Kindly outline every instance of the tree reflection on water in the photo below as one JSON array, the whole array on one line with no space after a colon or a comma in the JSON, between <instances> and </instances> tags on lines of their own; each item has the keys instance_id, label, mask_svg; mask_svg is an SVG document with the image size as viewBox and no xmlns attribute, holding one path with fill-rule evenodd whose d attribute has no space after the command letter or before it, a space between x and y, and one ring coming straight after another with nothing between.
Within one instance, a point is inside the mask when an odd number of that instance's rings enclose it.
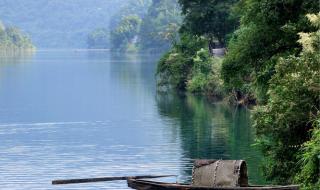
<instances>
[{"instance_id":1,"label":"tree reflection on water","mask_svg":"<svg viewBox=\"0 0 320 190\"><path fill-rule=\"evenodd\" d=\"M174 119L173 125L169 126L171 130L175 130L181 141L181 148L183 152L182 158L190 161L185 163L189 166L183 166L182 176L190 176L185 179L189 182L192 169L192 163L194 159L240 159L247 160L249 177L251 183L265 183L260 170L259 166L261 159L260 153L256 148L251 145L254 143L254 132L250 122L250 111L244 108L236 108L225 105L222 103L212 103L203 97L185 94L170 92L165 93L159 92L156 97L156 101L158 106L158 111L163 119Z\"/></svg>"}]
</instances>

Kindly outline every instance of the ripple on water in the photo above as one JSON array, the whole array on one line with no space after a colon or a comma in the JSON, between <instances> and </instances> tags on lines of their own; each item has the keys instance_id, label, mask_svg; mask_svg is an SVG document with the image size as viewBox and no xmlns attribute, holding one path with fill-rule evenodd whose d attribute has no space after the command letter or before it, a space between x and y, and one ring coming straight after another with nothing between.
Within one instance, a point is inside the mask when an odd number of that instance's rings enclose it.
<instances>
[{"instance_id":1,"label":"ripple on water","mask_svg":"<svg viewBox=\"0 0 320 190\"><path fill-rule=\"evenodd\" d=\"M126 182L115 182L71 185L55 187L50 185L51 179L93 177L106 176L137 175L152 174L179 174L180 166L183 162L190 162L190 160L182 161L177 153L179 151L179 144L175 142L158 142L131 144L121 144L107 140L116 134L110 134L106 133L102 142L98 142L88 140L84 141L80 139L75 140L70 136L75 134L74 130L81 131L85 129L88 137L98 132L95 127L102 129L99 131L108 131L115 127L109 122L58 122L54 123L44 123L0 124L0 137L5 143L0 144L0 171L0 188L21 189L21 188L32 189L74 189L126 189ZM28 138L29 133L38 137L33 141ZM176 179L169 179L169 181L175 181ZM157 134L153 136L159 136L162 134ZM36 134L42 134L40 137Z\"/></svg>"},{"instance_id":2,"label":"ripple on water","mask_svg":"<svg viewBox=\"0 0 320 190\"><path fill-rule=\"evenodd\" d=\"M0 189L20 190L29 189L41 190L46 189L87 189L127 189L125 182L78 184L57 187L50 184L52 179L131 175L168 174L179 175L178 180L183 182L190 181L190 177L193 159L202 158L247 159L249 170L254 179L258 179L258 170L259 154L252 149L251 145L253 137L250 129L249 114L243 110L232 110L221 104L212 104L200 97L170 93L156 93L155 73L158 57L147 55L128 55L89 51L39 51L27 61L18 58L12 60L12 64L0 64ZM176 178L170 178L166 181L176 182Z\"/></svg>"}]
</instances>

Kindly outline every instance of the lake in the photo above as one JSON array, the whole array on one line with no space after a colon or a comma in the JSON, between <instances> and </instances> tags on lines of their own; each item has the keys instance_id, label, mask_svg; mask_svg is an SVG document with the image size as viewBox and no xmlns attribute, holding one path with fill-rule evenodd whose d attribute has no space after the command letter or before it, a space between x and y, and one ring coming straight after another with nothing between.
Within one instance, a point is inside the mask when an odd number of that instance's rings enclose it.
<instances>
[{"instance_id":1,"label":"lake","mask_svg":"<svg viewBox=\"0 0 320 190\"><path fill-rule=\"evenodd\" d=\"M51 186L51 179L82 178L108 176L163 174L173 174L179 177L162 180L173 182L189 182L193 160L198 158L215 159L243 159L248 162L250 183L264 183L259 166L262 157L253 145L254 141L254 131L250 124L250 111L243 108L232 108L221 103L213 103L202 97L170 92L157 92L155 75L157 55L125 54L111 53L107 51L69 50L40 50L33 54L1 55L0 60L0 189L118 189L127 189L125 182L115 182Z\"/></svg>"}]
</instances>

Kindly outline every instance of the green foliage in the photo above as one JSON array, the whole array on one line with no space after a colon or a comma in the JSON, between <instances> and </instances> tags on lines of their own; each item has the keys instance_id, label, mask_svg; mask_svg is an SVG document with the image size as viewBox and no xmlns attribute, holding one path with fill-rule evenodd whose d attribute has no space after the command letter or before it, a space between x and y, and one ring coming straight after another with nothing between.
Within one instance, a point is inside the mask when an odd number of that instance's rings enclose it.
<instances>
[{"instance_id":1,"label":"green foliage","mask_svg":"<svg viewBox=\"0 0 320 190\"><path fill-rule=\"evenodd\" d=\"M158 66L159 86L166 86L175 88L181 90L186 90L190 92L196 93L209 94L215 97L222 97L222 80L220 79L220 75L221 59L211 57L208 52L205 48L207 43L205 38L199 37L183 34L181 37L181 41L174 45L173 49L169 53L165 54L159 62Z\"/></svg>"},{"instance_id":2,"label":"green foliage","mask_svg":"<svg viewBox=\"0 0 320 190\"><path fill-rule=\"evenodd\" d=\"M87 42L88 48L99 49L105 49L109 47L109 32L104 28L100 28L91 32L88 36Z\"/></svg>"},{"instance_id":3,"label":"green foliage","mask_svg":"<svg viewBox=\"0 0 320 190\"><path fill-rule=\"evenodd\" d=\"M314 128L312 131L310 141L305 142L302 150L300 154L298 155L300 159L299 163L301 166L301 170L297 175L295 179L296 182L301 184L301 189L305 190L309 190L320 189L320 135L320 117L317 117L319 118L315 121Z\"/></svg>"},{"instance_id":4,"label":"green foliage","mask_svg":"<svg viewBox=\"0 0 320 190\"><path fill-rule=\"evenodd\" d=\"M193 68L194 63L193 59L197 51L206 46L206 39L186 34L182 34L181 37L180 42L177 42L172 49L172 50L163 56L158 63L157 74L159 78L158 86L167 86L181 90L185 90L187 82L191 72L192 66Z\"/></svg>"},{"instance_id":5,"label":"green foliage","mask_svg":"<svg viewBox=\"0 0 320 190\"><path fill-rule=\"evenodd\" d=\"M213 0L203 1L194 0L190 1L179 0L178 1L182 8L182 12L185 17L179 30L180 32L180 40L177 39L176 29L168 35L172 39L173 45L172 50L168 53L159 61L158 68L159 86L167 86L182 90L186 90L195 93L201 93L214 96L215 97L221 97L223 94L221 75L221 60L217 58L212 58L208 50L206 52L207 47L213 48L213 42L217 39L220 43L224 44L228 34L234 30L234 28L237 24L232 12L232 8L236 1L232 0L222 2ZM153 1L159 3L162 1Z\"/></svg>"},{"instance_id":6,"label":"green foliage","mask_svg":"<svg viewBox=\"0 0 320 190\"><path fill-rule=\"evenodd\" d=\"M257 107L254 115L254 124L257 130L258 137L258 141L266 157L265 173L269 180L284 184L292 183L297 172L298 174L298 179L307 187L315 183L319 183L319 158L315 158L320 154L319 148L315 148L314 144L318 142L318 127L314 129L316 125L312 125L312 121L316 118L319 113L320 107L320 98L319 94L320 88L320 53L319 44L320 32L318 25L315 24L318 28L317 32L312 32L308 34L302 32L299 42L302 42L303 50L299 56L291 55L280 58L275 67L275 73L271 79L268 93L269 97L268 101L266 105ZM299 146L304 145L305 147L302 153L302 168L296 166L299 160ZM309 130L313 130L313 136L310 142L309 134ZM320 22L320 15L318 15L318 22Z\"/></svg>"},{"instance_id":7,"label":"green foliage","mask_svg":"<svg viewBox=\"0 0 320 190\"><path fill-rule=\"evenodd\" d=\"M120 9L112 15L109 26L110 30L115 30L123 19L125 17L131 15L136 15L140 17L140 18L144 18L145 16L148 12L148 10L151 5L152 0L125 0L120 7Z\"/></svg>"},{"instance_id":8,"label":"green foliage","mask_svg":"<svg viewBox=\"0 0 320 190\"><path fill-rule=\"evenodd\" d=\"M181 30L181 31L188 32L195 35L204 35L208 37L212 41L213 38L216 38L221 44L225 44L226 40L228 34L232 33L235 29L237 25L237 19L232 13L232 9L233 5L238 1L236 0L226 0L222 1L212 0L179 0L183 13L185 16Z\"/></svg>"},{"instance_id":9,"label":"green foliage","mask_svg":"<svg viewBox=\"0 0 320 190\"><path fill-rule=\"evenodd\" d=\"M175 41L178 35L178 31L181 21L181 16L179 4L178 5L177 0L153 0L151 5L148 10L148 13L144 16L143 21L139 35L140 40L139 42L141 50L146 50L153 51L157 52L169 49L170 45Z\"/></svg>"},{"instance_id":10,"label":"green foliage","mask_svg":"<svg viewBox=\"0 0 320 190\"><path fill-rule=\"evenodd\" d=\"M31 40L17 28L13 27L7 27L7 28L3 25L1 21L0 22L0 51L4 51L21 50L30 50L34 49L34 45L33 47Z\"/></svg>"},{"instance_id":11,"label":"green foliage","mask_svg":"<svg viewBox=\"0 0 320 190\"><path fill-rule=\"evenodd\" d=\"M180 0L185 18L182 25L180 39L173 47L160 61L158 65L159 86L167 86L196 93L204 93L216 96L223 93L222 86L229 92L235 92L235 96L251 98L254 94L259 100L260 105L256 107L253 117L255 126L257 130L257 143L261 148L265 156L264 170L267 180L282 184L290 184L296 182L302 183L302 187L309 190L319 188L319 134L318 125L313 125L312 121L319 117L320 103L320 37L318 16L308 15L311 25L305 15L309 13L317 13L320 9L318 2L311 0L302 1L298 0L290 0L286 1L278 0L241 0L237 3L237 7L232 7L233 1L227 2L229 8L218 10L218 1L189 1ZM221 41L225 41L228 32L218 29L220 22L214 15L219 15L219 11L227 11L222 20L233 16L233 10L241 15L240 28L234 32L229 42L227 54L220 69L219 60L210 57L204 49L207 45L206 41L212 42L212 36ZM218 37L217 33L222 36Z\"/></svg>"},{"instance_id":12,"label":"green foliage","mask_svg":"<svg viewBox=\"0 0 320 190\"><path fill-rule=\"evenodd\" d=\"M235 89L241 91L248 91L255 94L262 104L268 98L267 93L269 81L275 71L275 65L279 57L285 56L291 54L297 54L300 50L300 46L297 42L298 38L297 32L302 31L311 31L315 28L307 25L307 19L303 16L309 13L315 13L319 11L319 2L312 0L304 0L306 1L296 0L285 1L279 0L263 0L259 1L249 0L243 0L238 4L241 15L241 23L240 27L233 36L228 46L228 53L222 67L222 75L225 83L228 90Z\"/></svg>"},{"instance_id":13,"label":"green foliage","mask_svg":"<svg viewBox=\"0 0 320 190\"><path fill-rule=\"evenodd\" d=\"M138 51L138 42L140 33L140 29L142 24L142 18L144 18L147 13L152 1L153 0L128 0L128 3L121 7L121 8L117 13L112 16L110 24L110 46L112 50L119 51L135 52Z\"/></svg>"},{"instance_id":14,"label":"green foliage","mask_svg":"<svg viewBox=\"0 0 320 190\"><path fill-rule=\"evenodd\" d=\"M220 77L221 62L221 58L214 58L209 55L208 51L202 48L198 51L193 59L193 66L190 77L189 81L187 83L187 90L194 93L205 93L205 94L221 98L223 94L222 85L222 81Z\"/></svg>"},{"instance_id":15,"label":"green foliage","mask_svg":"<svg viewBox=\"0 0 320 190\"><path fill-rule=\"evenodd\" d=\"M310 140L304 143L303 147L298 156L299 160L300 172L296 176L295 181L302 184L302 189L307 190L320 189L320 126L320 119L319 104L318 100L317 114L318 114L313 124L313 128L311 131L311 136ZM320 89L320 80L319 75L320 71L320 46L319 48L320 40L320 12L318 15L312 14L307 15L310 21L318 30L312 33L300 33L300 38L299 42L303 45L304 53L309 53L311 58L314 57L318 62L316 67L312 69L318 69L316 73L312 73L311 78L307 81L310 86L309 90L310 89L316 93L319 101Z\"/></svg>"},{"instance_id":16,"label":"green foliage","mask_svg":"<svg viewBox=\"0 0 320 190\"><path fill-rule=\"evenodd\" d=\"M205 49L201 48L196 54L193 59L193 66L191 75L191 79L187 82L187 89L192 92L203 92L205 87L207 86L207 77L208 77L211 70L212 64L211 66L212 61L211 57Z\"/></svg>"},{"instance_id":17,"label":"green foliage","mask_svg":"<svg viewBox=\"0 0 320 190\"><path fill-rule=\"evenodd\" d=\"M139 31L140 30L141 20L138 15L130 15L123 18L115 30L112 31L110 36L111 40L112 49L115 50L126 50L128 46L129 46L136 43L136 39Z\"/></svg>"},{"instance_id":18,"label":"green foliage","mask_svg":"<svg viewBox=\"0 0 320 190\"><path fill-rule=\"evenodd\" d=\"M233 88L240 89L244 92L245 87L244 87L246 83L252 82L251 76L252 72L251 71L252 69L250 64L243 64L245 61L249 62L254 55L260 53L261 49L255 47L264 45L259 45L258 37L255 37L255 32L257 32L253 26L251 27L242 27L234 33L233 37L230 41L228 48L230 50L224 60L222 72L226 86L227 89L231 89ZM247 43L241 43L245 41ZM232 73L232 77L230 76Z\"/></svg>"}]
</instances>

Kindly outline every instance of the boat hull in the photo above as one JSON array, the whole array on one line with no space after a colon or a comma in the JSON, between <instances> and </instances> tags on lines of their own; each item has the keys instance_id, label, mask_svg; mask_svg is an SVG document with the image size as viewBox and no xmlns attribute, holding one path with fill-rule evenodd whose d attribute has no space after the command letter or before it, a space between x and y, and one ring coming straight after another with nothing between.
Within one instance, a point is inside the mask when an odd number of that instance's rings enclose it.
<instances>
[{"instance_id":1,"label":"boat hull","mask_svg":"<svg viewBox=\"0 0 320 190\"><path fill-rule=\"evenodd\" d=\"M185 184L169 183L158 182L152 181L142 180L128 179L127 182L129 187L134 189L141 190L298 190L299 186L295 185L285 186L259 186L239 187L206 187L194 186Z\"/></svg>"}]
</instances>

